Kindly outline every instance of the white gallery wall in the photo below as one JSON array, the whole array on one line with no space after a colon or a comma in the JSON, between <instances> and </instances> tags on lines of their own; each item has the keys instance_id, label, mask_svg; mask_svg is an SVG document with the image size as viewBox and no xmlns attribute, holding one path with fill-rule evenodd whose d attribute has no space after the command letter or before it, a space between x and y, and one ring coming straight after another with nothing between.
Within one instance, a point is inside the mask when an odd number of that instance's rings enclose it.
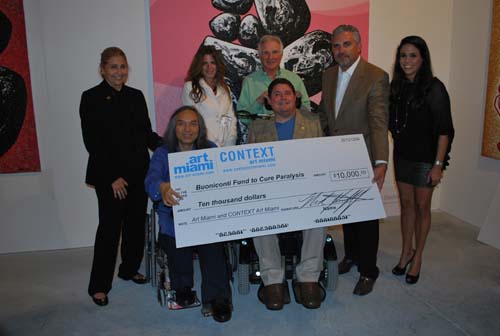
<instances>
[{"instance_id":1,"label":"white gallery wall","mask_svg":"<svg viewBox=\"0 0 500 336\"><path fill-rule=\"evenodd\" d=\"M480 156L485 103L490 41L492 1L476 1L460 0L454 1L453 12L453 32L451 48L451 63L449 88L453 105L454 119L457 136L453 145L453 153L454 164L447 174L447 180L443 187L440 208L445 211L465 221L481 227L479 239L500 249L500 161Z\"/></svg>"},{"instance_id":2,"label":"white gallery wall","mask_svg":"<svg viewBox=\"0 0 500 336\"><path fill-rule=\"evenodd\" d=\"M450 49L452 32L451 27L452 18L451 11L453 0L442 0L438 2L429 0L417 1L371 0L370 5L370 38L369 61L386 70L391 76L397 47L402 38L409 35L418 35L424 38L430 48L435 76L439 77L446 85L448 83L450 68ZM392 141L390 141L391 151L390 163L383 190L384 204L388 215L399 215L399 200L392 165ZM432 204L433 209L439 209L440 188L435 188ZM387 206L392 203L392 208Z\"/></svg>"},{"instance_id":3,"label":"white gallery wall","mask_svg":"<svg viewBox=\"0 0 500 336\"><path fill-rule=\"evenodd\" d=\"M0 218L2 229L0 236L0 253L20 251L68 248L92 245L97 225L97 205L94 191L85 185L84 180L87 158L80 129L79 104L81 92L101 82L98 70L100 52L106 47L114 45L120 46L126 53L130 64L129 85L142 89L147 98L149 94L148 60L145 4L143 0L25 0L24 4L35 113L42 169L42 173L0 175Z\"/></svg>"},{"instance_id":4,"label":"white gallery wall","mask_svg":"<svg viewBox=\"0 0 500 336\"><path fill-rule=\"evenodd\" d=\"M131 69L129 85L142 89L147 98L151 96L150 60L148 54L148 39L147 0L24 0L35 112L42 167L42 173L0 175L0 253L80 247L92 245L97 224L97 204L94 192L84 184L87 155L82 142L78 109L81 92L99 82L98 65L100 51L110 45L120 46L127 54ZM487 66L491 0L421 0L371 0L369 60L387 71L391 71L396 46L403 36L411 34L422 35L429 43L436 75L443 80L450 92L457 134L453 150L451 167L435 196L433 205L480 228L491 216L487 217L495 207L493 201L499 194L500 162L479 157L480 149ZM152 116L153 100L149 98L150 115ZM388 186L393 185L392 176L387 177Z\"/></svg>"}]
</instances>

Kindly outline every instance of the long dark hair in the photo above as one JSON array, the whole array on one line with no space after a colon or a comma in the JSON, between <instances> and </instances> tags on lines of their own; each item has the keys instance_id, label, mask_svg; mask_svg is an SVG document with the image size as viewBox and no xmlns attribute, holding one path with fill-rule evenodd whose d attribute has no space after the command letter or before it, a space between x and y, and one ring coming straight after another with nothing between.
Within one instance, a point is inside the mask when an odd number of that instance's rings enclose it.
<instances>
[{"instance_id":1,"label":"long dark hair","mask_svg":"<svg viewBox=\"0 0 500 336\"><path fill-rule=\"evenodd\" d=\"M419 50L422 61L421 67L416 74L414 81L416 92L415 99L421 102L427 91L434 77L432 71L432 67L429 49L424 39L418 36L411 35L413 36L408 36L402 39L397 49L395 57L394 65L393 78L391 84L391 97L395 97L400 94L401 91L404 84L408 81L400 63L401 49L405 44L410 44Z\"/></svg>"},{"instance_id":2,"label":"long dark hair","mask_svg":"<svg viewBox=\"0 0 500 336\"><path fill-rule=\"evenodd\" d=\"M213 46L209 46L201 45L193 58L185 81L192 81L192 90L189 95L196 104L205 98L205 93L199 82L203 78L202 73L203 59L205 55L211 55L214 59L217 67L215 80L217 85L221 85L223 88L229 95L229 89L224 79L225 71L225 66L221 55L219 51Z\"/></svg>"},{"instance_id":3,"label":"long dark hair","mask_svg":"<svg viewBox=\"0 0 500 336\"><path fill-rule=\"evenodd\" d=\"M196 108L189 106L184 105L178 108L171 116L166 129L163 136L163 142L168 149L170 153L177 152L178 144L178 140L176 134L176 124L178 116L182 111L188 110L192 111L197 114L199 129L199 133L194 145L196 149L200 149L212 147L208 143L206 125L203 118Z\"/></svg>"}]
</instances>

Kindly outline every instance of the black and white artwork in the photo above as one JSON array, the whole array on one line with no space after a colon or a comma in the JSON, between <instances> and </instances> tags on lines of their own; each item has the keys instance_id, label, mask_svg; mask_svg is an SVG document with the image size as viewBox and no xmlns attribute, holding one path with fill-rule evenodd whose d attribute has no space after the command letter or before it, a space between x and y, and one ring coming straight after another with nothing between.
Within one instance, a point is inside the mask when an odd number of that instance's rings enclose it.
<instances>
[{"instance_id":1,"label":"black and white artwork","mask_svg":"<svg viewBox=\"0 0 500 336\"><path fill-rule=\"evenodd\" d=\"M352 24L359 28L363 42L362 56L367 58L369 22L369 0L150 0L150 15L156 123L159 132L163 132L171 114L181 103L180 98L186 75L193 57L200 45L212 45L221 50L226 66L226 79L231 89L234 102L239 99L243 79L249 74L261 68L257 47L262 36L270 34L279 36L284 44L284 49L281 67L297 74L303 79L314 111L321 98L322 86L321 80L323 71L335 64L331 49L331 32L337 25L345 23ZM236 111L242 119L255 116L245 116L242 111Z\"/></svg>"},{"instance_id":2,"label":"black and white artwork","mask_svg":"<svg viewBox=\"0 0 500 336\"><path fill-rule=\"evenodd\" d=\"M24 79L16 72L0 64L0 158L14 145L18 138L26 115L27 93ZM11 37L12 25L8 17L0 10L0 53L3 52L9 43Z\"/></svg>"},{"instance_id":3,"label":"black and white artwork","mask_svg":"<svg viewBox=\"0 0 500 336\"><path fill-rule=\"evenodd\" d=\"M331 33L320 30L307 32L311 21L311 14L305 0L236 0L232 1L212 0L212 6L223 12L210 21L210 26L213 36L207 36L202 44L213 45L222 52L227 68L227 80L235 97L239 97L243 78L261 66L257 49L258 40L264 35L270 34L279 36L284 43L284 52L281 66L299 75L303 80L310 97L321 92L321 76L323 71L334 64L334 60L331 50ZM241 19L240 15L246 14L254 3L258 16L250 14ZM316 106L313 102L313 111Z\"/></svg>"}]
</instances>

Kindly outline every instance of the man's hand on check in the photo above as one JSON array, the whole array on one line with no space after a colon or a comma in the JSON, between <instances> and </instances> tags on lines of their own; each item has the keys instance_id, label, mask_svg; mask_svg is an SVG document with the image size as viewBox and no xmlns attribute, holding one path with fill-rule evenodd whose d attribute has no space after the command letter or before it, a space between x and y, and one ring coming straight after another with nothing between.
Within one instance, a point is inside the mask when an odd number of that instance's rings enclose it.
<instances>
[{"instance_id":1,"label":"man's hand on check","mask_svg":"<svg viewBox=\"0 0 500 336\"><path fill-rule=\"evenodd\" d=\"M160 186L160 191L162 198L163 202L165 205L170 207L174 205L179 205L178 200L181 200L183 197L178 193L172 189L170 183L166 182L162 182Z\"/></svg>"},{"instance_id":2,"label":"man's hand on check","mask_svg":"<svg viewBox=\"0 0 500 336\"><path fill-rule=\"evenodd\" d=\"M372 180L372 183L377 183L377 185L380 192L382 188L385 180L385 176L387 168L387 164L383 163L378 163L374 168L374 176Z\"/></svg>"}]
</instances>

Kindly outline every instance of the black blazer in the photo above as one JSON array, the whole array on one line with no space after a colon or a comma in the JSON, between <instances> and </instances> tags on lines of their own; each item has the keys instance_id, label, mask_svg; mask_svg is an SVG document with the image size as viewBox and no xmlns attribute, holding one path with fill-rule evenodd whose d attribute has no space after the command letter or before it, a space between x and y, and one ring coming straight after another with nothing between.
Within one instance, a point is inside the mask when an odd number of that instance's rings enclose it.
<instances>
[{"instance_id":1,"label":"black blazer","mask_svg":"<svg viewBox=\"0 0 500 336\"><path fill-rule=\"evenodd\" d=\"M149 155L148 148L154 150L161 142L161 138L152 130L145 99L141 91L124 85L121 91L116 91L106 81L102 81L100 84L82 93L80 105L80 116L84 143L89 155L85 182L91 185L109 185L121 176L129 183L143 183L149 164Z\"/></svg>"}]
</instances>

